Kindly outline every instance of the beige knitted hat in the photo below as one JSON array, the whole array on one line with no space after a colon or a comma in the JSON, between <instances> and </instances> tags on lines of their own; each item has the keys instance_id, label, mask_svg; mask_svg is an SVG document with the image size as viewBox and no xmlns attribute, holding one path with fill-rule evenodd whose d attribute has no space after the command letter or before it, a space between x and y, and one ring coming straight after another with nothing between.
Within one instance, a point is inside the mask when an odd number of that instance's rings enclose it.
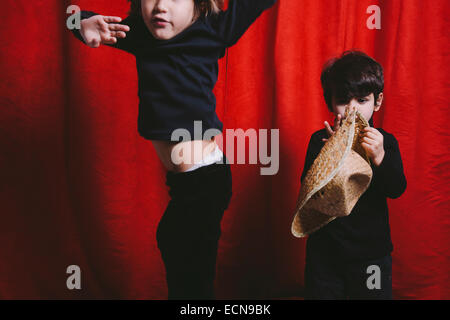
<instances>
[{"instance_id":1,"label":"beige knitted hat","mask_svg":"<svg viewBox=\"0 0 450 320\"><path fill-rule=\"evenodd\" d=\"M361 130L369 125L362 115L356 109L351 112L347 109L341 127L328 139L306 175L301 186L291 230L292 234L297 237L304 237L326 225L337 217L349 215L358 200L367 189L372 179L372 171L369 158L360 144L358 137Z\"/></svg>"}]
</instances>

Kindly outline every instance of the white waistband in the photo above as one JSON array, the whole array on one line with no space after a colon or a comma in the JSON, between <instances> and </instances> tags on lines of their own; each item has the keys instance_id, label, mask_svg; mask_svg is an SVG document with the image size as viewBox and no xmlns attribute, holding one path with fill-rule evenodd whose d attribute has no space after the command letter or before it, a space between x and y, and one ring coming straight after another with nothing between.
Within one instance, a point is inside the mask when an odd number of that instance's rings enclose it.
<instances>
[{"instance_id":1,"label":"white waistband","mask_svg":"<svg viewBox=\"0 0 450 320\"><path fill-rule=\"evenodd\" d=\"M195 165L184 172L192 171L199 168L200 167L208 165L221 161L223 157L223 153L216 143L216 145L214 151L210 153L206 156L203 159L200 163L194 164Z\"/></svg>"}]
</instances>

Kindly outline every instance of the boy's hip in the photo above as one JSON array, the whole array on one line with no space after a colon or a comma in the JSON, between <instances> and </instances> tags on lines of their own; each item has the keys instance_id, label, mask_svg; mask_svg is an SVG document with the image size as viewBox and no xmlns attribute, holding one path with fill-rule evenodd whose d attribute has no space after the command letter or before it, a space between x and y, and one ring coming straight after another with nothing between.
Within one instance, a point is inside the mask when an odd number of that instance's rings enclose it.
<instances>
[{"instance_id":1,"label":"boy's hip","mask_svg":"<svg viewBox=\"0 0 450 320\"><path fill-rule=\"evenodd\" d=\"M228 206L227 202L231 199L232 189L232 175L230 166L224 154L222 163L215 163L201 167L192 171L175 173L170 171L166 173L166 184L169 188L169 194L172 201L177 202L190 203L210 201L215 201L224 202Z\"/></svg>"}]
</instances>

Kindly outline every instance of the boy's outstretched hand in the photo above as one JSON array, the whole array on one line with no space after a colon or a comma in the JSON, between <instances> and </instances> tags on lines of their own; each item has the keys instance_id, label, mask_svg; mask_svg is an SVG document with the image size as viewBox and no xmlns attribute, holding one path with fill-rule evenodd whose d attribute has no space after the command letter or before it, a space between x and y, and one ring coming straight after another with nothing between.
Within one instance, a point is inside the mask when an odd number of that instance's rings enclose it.
<instances>
[{"instance_id":1,"label":"boy's outstretched hand","mask_svg":"<svg viewBox=\"0 0 450 320\"><path fill-rule=\"evenodd\" d=\"M328 136L331 137L335 132L339 130L341 123L341 118L342 118L340 114L339 114L335 117L333 129L332 129L327 121L324 122L324 123ZM328 141L329 140L324 138L324 139L321 140L324 142Z\"/></svg>"},{"instance_id":2,"label":"boy's outstretched hand","mask_svg":"<svg viewBox=\"0 0 450 320\"><path fill-rule=\"evenodd\" d=\"M335 132L339 130L340 127L342 122L342 118L341 114L339 114L335 117L333 129L332 129L327 121L324 121L325 128L328 136L329 137L333 136ZM350 113L356 111L356 107L354 106L347 106L346 109ZM328 139L324 138L321 140L324 142L328 141Z\"/></svg>"},{"instance_id":3,"label":"boy's outstretched hand","mask_svg":"<svg viewBox=\"0 0 450 320\"><path fill-rule=\"evenodd\" d=\"M114 44L117 42L117 38L125 38L127 33L130 29L128 25L117 24L123 20L120 17L96 15L86 19L81 20L81 28L80 32L85 42L89 47L96 48L100 46L100 44Z\"/></svg>"}]
</instances>

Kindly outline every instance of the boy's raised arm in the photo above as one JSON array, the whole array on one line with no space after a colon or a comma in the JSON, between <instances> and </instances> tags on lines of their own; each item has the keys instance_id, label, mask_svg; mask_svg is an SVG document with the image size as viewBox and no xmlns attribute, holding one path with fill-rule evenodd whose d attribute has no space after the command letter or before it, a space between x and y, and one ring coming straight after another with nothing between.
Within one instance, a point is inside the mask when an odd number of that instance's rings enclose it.
<instances>
[{"instance_id":1,"label":"boy's raised arm","mask_svg":"<svg viewBox=\"0 0 450 320\"><path fill-rule=\"evenodd\" d=\"M130 16L123 20L119 17L111 16L104 16L91 11L80 11L81 21L81 29L72 29L74 36L87 45L94 48L98 47L102 44L117 48L128 52L133 53L135 48L135 43L133 40L133 35L130 31L133 27L133 18Z\"/></svg>"},{"instance_id":2,"label":"boy's raised arm","mask_svg":"<svg viewBox=\"0 0 450 320\"><path fill-rule=\"evenodd\" d=\"M394 199L400 197L406 189L407 184L398 143L394 136L392 136L385 142L385 155L381 163L378 167L373 167L375 173L379 184L387 197Z\"/></svg>"},{"instance_id":3,"label":"boy's raised arm","mask_svg":"<svg viewBox=\"0 0 450 320\"><path fill-rule=\"evenodd\" d=\"M218 32L223 39L227 47L234 45L251 25L265 10L273 6L277 0L230 0L227 11L219 12L217 20Z\"/></svg>"}]
</instances>

